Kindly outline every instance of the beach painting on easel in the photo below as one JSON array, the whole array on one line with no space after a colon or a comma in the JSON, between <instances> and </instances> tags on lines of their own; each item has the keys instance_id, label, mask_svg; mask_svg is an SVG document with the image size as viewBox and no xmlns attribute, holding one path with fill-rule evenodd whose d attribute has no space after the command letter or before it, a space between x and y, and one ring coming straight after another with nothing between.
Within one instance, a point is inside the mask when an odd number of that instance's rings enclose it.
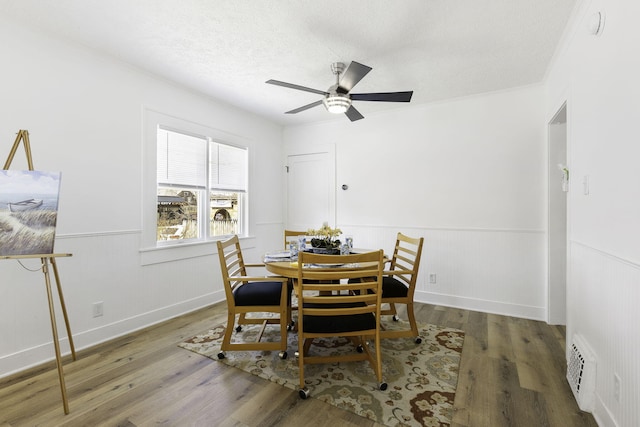
<instances>
[{"instance_id":1,"label":"beach painting on easel","mask_svg":"<svg viewBox=\"0 0 640 427\"><path fill-rule=\"evenodd\" d=\"M60 182L60 172L26 171L0 170L0 256L12 256L42 254L52 254L53 250L57 217Z\"/></svg>"}]
</instances>

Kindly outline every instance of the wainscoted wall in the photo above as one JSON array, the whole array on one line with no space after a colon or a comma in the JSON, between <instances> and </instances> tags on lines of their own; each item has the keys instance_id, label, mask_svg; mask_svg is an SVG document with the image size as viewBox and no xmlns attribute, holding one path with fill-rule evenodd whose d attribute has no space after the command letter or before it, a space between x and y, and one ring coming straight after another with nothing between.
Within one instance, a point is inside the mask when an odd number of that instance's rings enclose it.
<instances>
[{"instance_id":1,"label":"wainscoted wall","mask_svg":"<svg viewBox=\"0 0 640 427\"><path fill-rule=\"evenodd\" d=\"M578 333L592 349L596 359L595 403L593 413L600 426L640 426L640 309L640 169L637 164L640 157L640 130L638 126L638 100L640 96L640 56L634 55L640 36L637 18L640 14L640 2L629 0L586 0L578 2L576 11L549 71L547 79L547 122L564 102L567 106L568 162L570 177L568 213L569 240L567 294L567 343ZM587 30L598 13L605 17L605 27L599 36ZM614 378L617 373L620 380L619 396L616 391ZM587 192L583 185L586 178L590 184Z\"/></svg>"},{"instance_id":2,"label":"wainscoted wall","mask_svg":"<svg viewBox=\"0 0 640 427\"><path fill-rule=\"evenodd\" d=\"M392 254L397 231L413 237L425 237L415 300L422 302L496 313L545 321L546 315L544 287L539 285L544 282L545 263L544 256L545 235L542 231L530 230L446 229L393 226L366 226L346 224L338 224L345 234L353 235L355 247L374 248L383 248L388 255ZM429 283L429 274L436 274L436 283Z\"/></svg>"},{"instance_id":3,"label":"wainscoted wall","mask_svg":"<svg viewBox=\"0 0 640 427\"><path fill-rule=\"evenodd\" d=\"M56 252L74 254L69 258L58 258L57 263L76 349L81 349L207 305L224 298L221 284L218 258L212 247L209 256L144 266L140 265L140 231L131 231L59 236L56 243ZM40 271L30 272L22 269L16 261L3 261L3 266L9 270L8 282L12 286L3 286L3 297L12 300L3 313L3 318L16 323L14 328L4 322L2 328L3 348L15 348L19 350L0 358L0 372L5 373L51 359L53 355L50 323L43 275ZM69 351L67 336L57 297L54 289L57 322L64 354ZM103 302L104 316L94 318L92 308L95 302ZM21 261L27 267L34 269L40 265L40 260Z\"/></svg>"},{"instance_id":4,"label":"wainscoted wall","mask_svg":"<svg viewBox=\"0 0 640 427\"><path fill-rule=\"evenodd\" d=\"M594 413L599 415L601 425L636 426L635 420L640 420L640 410L637 399L640 394L640 358L632 356L640 354L640 285L640 265L578 242L572 242L571 247L570 280L567 295L570 306L569 310L575 315L567 330L568 339L575 334L581 335L594 352L596 359L597 386ZM615 396L614 375L620 378L619 400ZM591 310L579 309L591 306Z\"/></svg>"},{"instance_id":5,"label":"wainscoted wall","mask_svg":"<svg viewBox=\"0 0 640 427\"><path fill-rule=\"evenodd\" d=\"M170 262L141 265L140 230L57 236L56 253L72 253L71 257L58 258L57 263L76 351L225 299L216 246L213 242L202 245L198 253L208 253ZM6 306L0 328L3 349L18 349L8 354L0 354L0 372L4 375L54 358L49 315L44 280L39 260L21 260L24 268L17 261L4 260L0 297L12 303ZM258 226L267 236L262 244L256 237L243 238L240 242L247 262L258 262L267 250L281 249L283 223L271 223ZM58 327L63 355L70 353L68 340L54 282L52 282ZM93 304L97 302L103 302L104 316L93 317ZM259 268L251 273L261 274Z\"/></svg>"}]
</instances>

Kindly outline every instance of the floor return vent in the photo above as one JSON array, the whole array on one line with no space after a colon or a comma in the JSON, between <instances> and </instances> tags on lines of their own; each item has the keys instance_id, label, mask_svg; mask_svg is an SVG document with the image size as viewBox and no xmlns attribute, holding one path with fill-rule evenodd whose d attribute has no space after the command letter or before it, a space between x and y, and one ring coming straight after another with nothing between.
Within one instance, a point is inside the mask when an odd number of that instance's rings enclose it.
<instances>
[{"instance_id":1,"label":"floor return vent","mask_svg":"<svg viewBox=\"0 0 640 427\"><path fill-rule=\"evenodd\" d=\"M580 409L592 413L594 401L596 372L596 366L594 354L581 336L577 334L573 336L573 341L569 350L567 366L567 379Z\"/></svg>"}]
</instances>

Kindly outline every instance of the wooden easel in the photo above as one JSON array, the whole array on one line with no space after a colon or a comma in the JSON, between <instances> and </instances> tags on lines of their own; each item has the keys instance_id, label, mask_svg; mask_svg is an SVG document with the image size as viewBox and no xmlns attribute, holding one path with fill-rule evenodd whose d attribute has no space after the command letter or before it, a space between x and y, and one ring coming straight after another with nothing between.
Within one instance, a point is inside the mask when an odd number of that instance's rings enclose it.
<instances>
[{"instance_id":1,"label":"wooden easel","mask_svg":"<svg viewBox=\"0 0 640 427\"><path fill-rule=\"evenodd\" d=\"M49 254L19 255L0 256L0 259L17 259L40 258L42 263L42 270L44 274L52 329L56 360L64 410L65 414L69 414L69 408L64 377L58 334L57 329L49 269L49 262L51 263L57 287L58 294L63 314L73 360L76 361L76 355L65 303L59 277L56 261L56 257L68 257L73 255L66 253L53 253ZM20 129L3 169L8 170L14 157L20 143L23 142L26 154L29 170L34 170L32 160L28 131Z\"/></svg>"}]
</instances>

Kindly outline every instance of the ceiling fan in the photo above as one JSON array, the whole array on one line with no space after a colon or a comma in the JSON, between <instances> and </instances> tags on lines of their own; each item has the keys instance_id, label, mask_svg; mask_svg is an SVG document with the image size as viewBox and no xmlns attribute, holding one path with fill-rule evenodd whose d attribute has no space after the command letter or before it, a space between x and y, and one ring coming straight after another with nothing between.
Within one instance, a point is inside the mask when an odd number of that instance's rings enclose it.
<instances>
[{"instance_id":1,"label":"ceiling fan","mask_svg":"<svg viewBox=\"0 0 640 427\"><path fill-rule=\"evenodd\" d=\"M337 114L344 113L352 121L363 119L365 117L352 105L352 101L406 102L410 102L413 92L414 91L374 93L349 93L353 88L372 68L354 61L352 61L345 72L345 64L340 62L332 63L331 69L336 78L336 84L329 87L327 91L319 90L281 81L270 79L266 83L317 94L324 95L322 99L295 109L285 112L285 114L295 114L323 104L329 112Z\"/></svg>"}]
</instances>

